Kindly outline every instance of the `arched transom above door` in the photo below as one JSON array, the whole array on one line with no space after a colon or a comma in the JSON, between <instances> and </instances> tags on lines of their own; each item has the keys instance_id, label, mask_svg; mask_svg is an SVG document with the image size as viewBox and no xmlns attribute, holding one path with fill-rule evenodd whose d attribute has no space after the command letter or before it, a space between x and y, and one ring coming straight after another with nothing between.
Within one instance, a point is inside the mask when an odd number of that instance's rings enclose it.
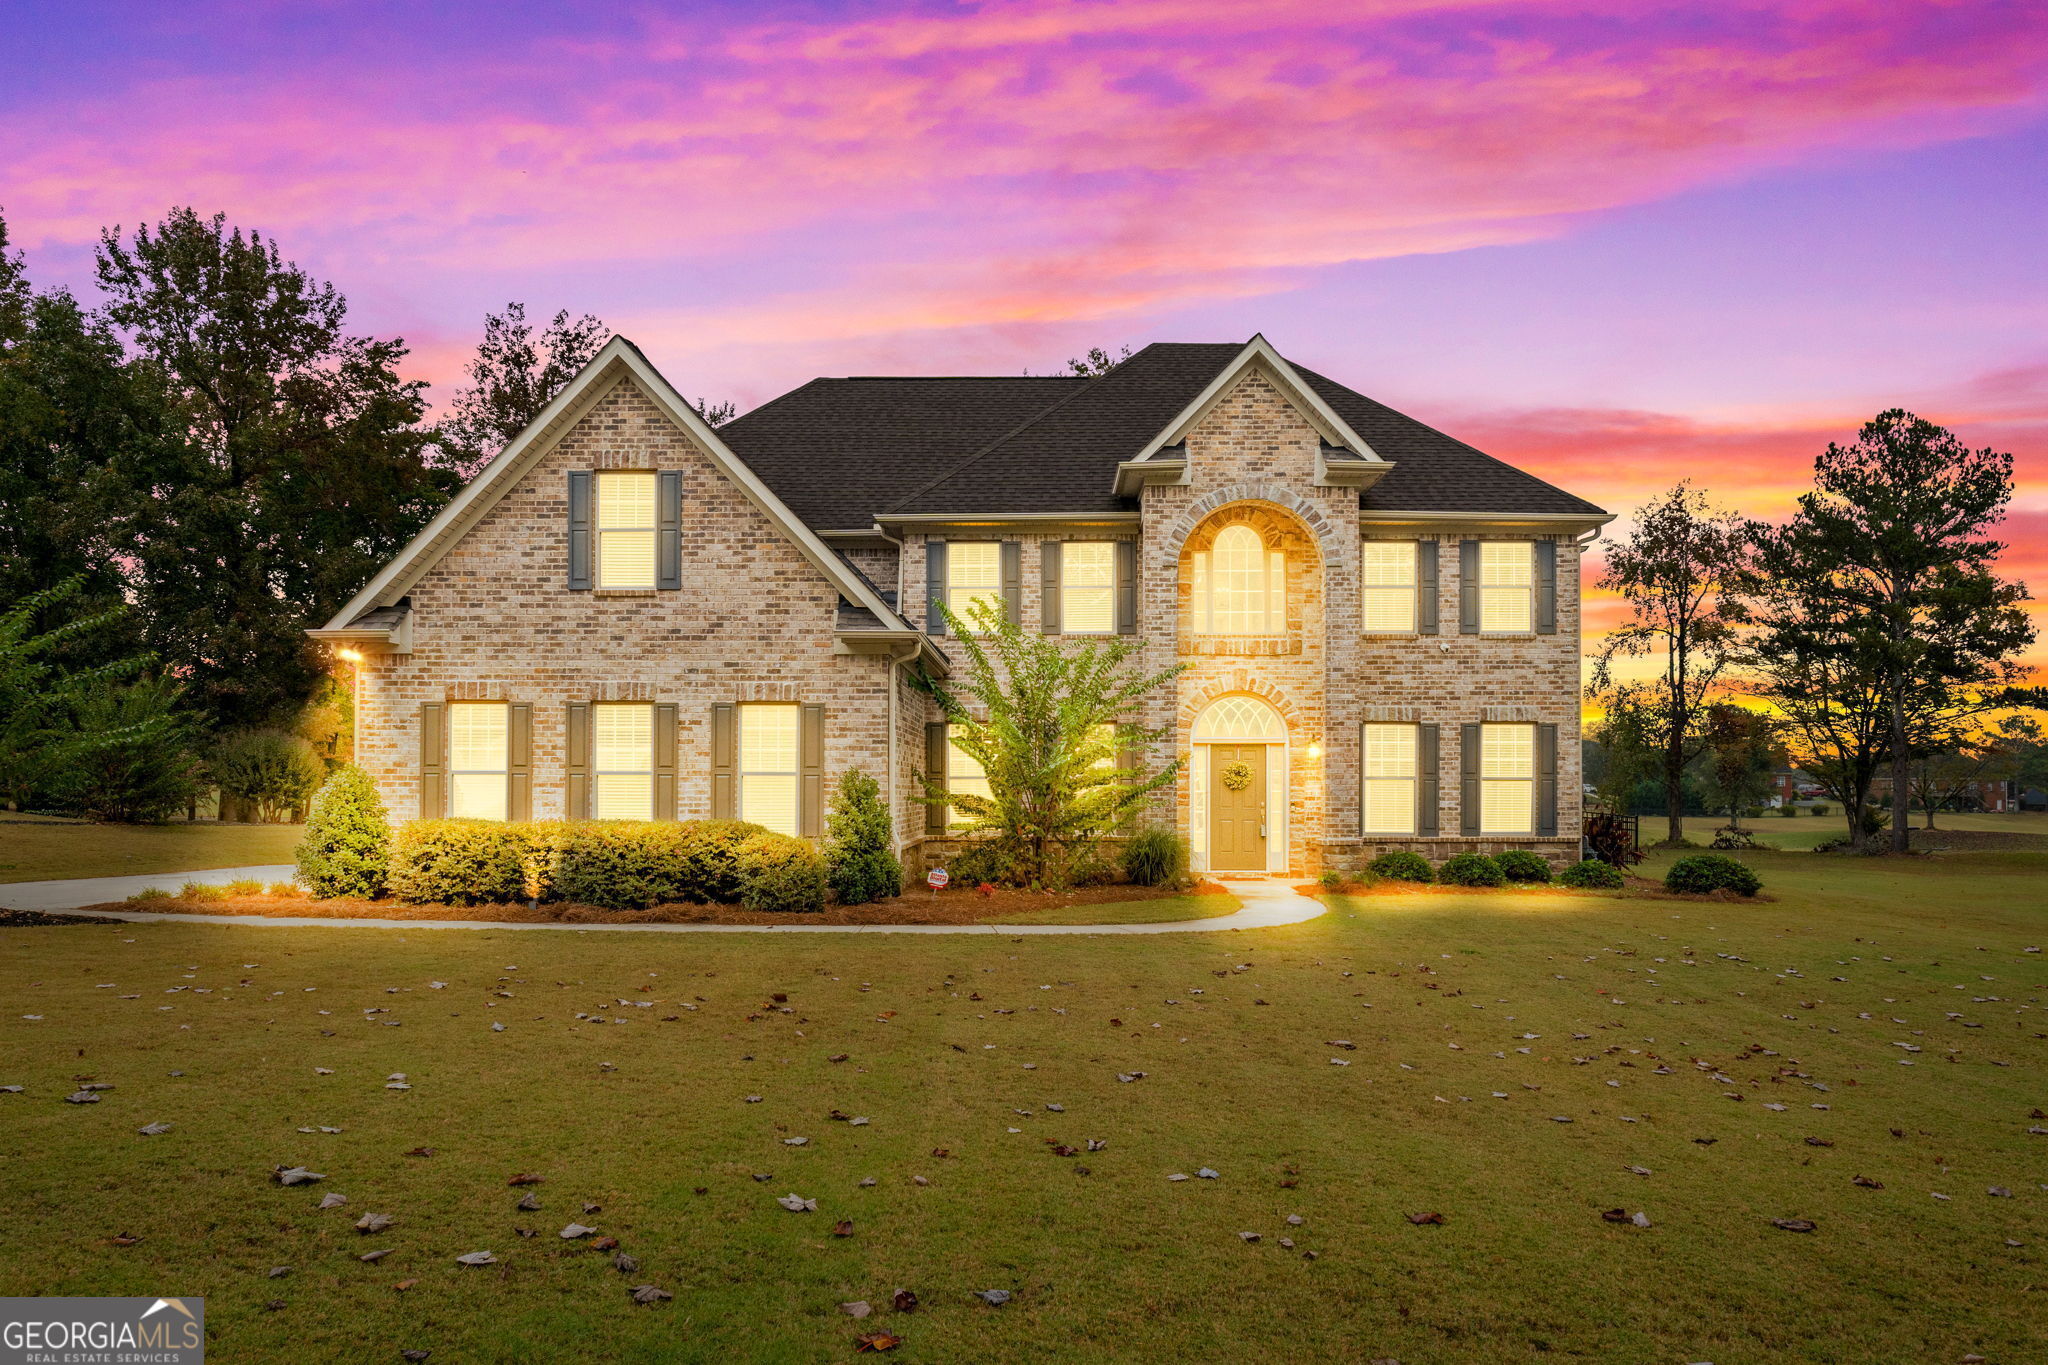
<instances>
[{"instance_id":1,"label":"arched transom above door","mask_svg":"<svg viewBox=\"0 0 2048 1365\"><path fill-rule=\"evenodd\" d=\"M1284 722L1273 707L1257 697L1234 695L1221 698L1210 704L1198 717L1192 736L1194 742L1283 742L1286 737Z\"/></svg>"}]
</instances>

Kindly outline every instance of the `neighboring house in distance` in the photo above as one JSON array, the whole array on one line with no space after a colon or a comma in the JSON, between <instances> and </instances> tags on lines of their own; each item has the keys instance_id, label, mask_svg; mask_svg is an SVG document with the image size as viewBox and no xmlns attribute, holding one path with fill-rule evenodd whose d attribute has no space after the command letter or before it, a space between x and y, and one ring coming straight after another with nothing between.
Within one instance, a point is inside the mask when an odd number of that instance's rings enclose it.
<instances>
[{"instance_id":1,"label":"neighboring house in distance","mask_svg":"<svg viewBox=\"0 0 2048 1365\"><path fill-rule=\"evenodd\" d=\"M1303 874L1400 846L1432 855L1527 846L1558 862L1578 857L1580 551L1610 518L1598 508L1283 358L1260 337L1243 344L1152 344L1102 376L817 379L713 431L633 345L619 337L315 638L362 651L357 751L395 816L738 818L816 836L830 784L856 765L882 780L907 862L926 867L957 845L940 812L917 803L916 771L944 768L956 787L977 780L910 672L946 673L955 650L930 602L995 601L1027 630L1068 637L1139 636L1146 668L1190 665L1144 716L1189 763L1159 810L1189 836L1200 869Z\"/></svg>"},{"instance_id":2,"label":"neighboring house in distance","mask_svg":"<svg viewBox=\"0 0 2048 1365\"><path fill-rule=\"evenodd\" d=\"M1769 805L1776 807L1799 801L1826 797L1826 787L1804 770L1780 766L1771 773Z\"/></svg>"},{"instance_id":3,"label":"neighboring house in distance","mask_svg":"<svg viewBox=\"0 0 2048 1365\"><path fill-rule=\"evenodd\" d=\"M2016 809L2018 800L2017 783L2006 779L1985 778L1963 783L1959 792L1946 794L1940 803L1953 808L1988 813L2003 813ZM1889 799L1892 792L1892 781L1889 774L1872 778L1871 800Z\"/></svg>"}]
</instances>

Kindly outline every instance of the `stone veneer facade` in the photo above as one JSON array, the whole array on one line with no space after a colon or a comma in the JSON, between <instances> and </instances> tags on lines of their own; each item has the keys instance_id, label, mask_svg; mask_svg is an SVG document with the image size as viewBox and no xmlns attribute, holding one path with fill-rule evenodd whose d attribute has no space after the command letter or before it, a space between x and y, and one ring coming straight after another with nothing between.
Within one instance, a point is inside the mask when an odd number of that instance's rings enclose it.
<instances>
[{"instance_id":1,"label":"stone veneer facade","mask_svg":"<svg viewBox=\"0 0 2048 1365\"><path fill-rule=\"evenodd\" d=\"M961 529L942 538L1023 541L1022 626L1040 630L1040 540L1138 538L1141 657L1146 668L1188 667L1145 717L1187 755L1200 711L1217 698L1246 692L1267 699L1287 725L1286 871L1295 876L1360 862L1386 847L1410 847L1439 859L1461 849L1534 848L1555 862L1577 857L1580 811L1578 555L1572 535L1558 535L1557 633L1508 637L1458 634L1458 539L1534 539L1551 533L1481 521L1361 525L1358 489L1316 485L1317 431L1256 370L1246 373L1186 437L1188 483L1144 487L1138 522L1059 532ZM357 752L396 819L419 813L419 704L444 700L502 700L532 704L532 815L560 819L566 804L565 708L574 701L671 701L679 707L677 814L686 819L710 813L710 709L716 702L801 701L825 706L825 780L852 766L887 773L891 677L898 687L894 802L899 840L914 871L958 840L926 839L912 774L923 765L928 702L884 656L838 651L833 628L838 591L630 378L606 392L410 590L412 652L371 658L361 674ZM565 586L567 474L574 469L681 469L684 474L683 587L679 591L572 592ZM1457 726L1478 721L1542 721L1557 725L1557 838L1460 837ZM1255 640L1201 638L1192 629L1191 555L1232 522L1247 522L1287 551L1287 632ZM1370 720L1435 723L1442 729L1439 838L1359 838L1359 723ZM1438 536L1441 634L1389 637L1360 634L1360 535ZM864 545L847 556L882 589L922 597L926 534L905 533L899 550ZM1195 805L1187 772L1160 806L1186 833Z\"/></svg>"}]
</instances>

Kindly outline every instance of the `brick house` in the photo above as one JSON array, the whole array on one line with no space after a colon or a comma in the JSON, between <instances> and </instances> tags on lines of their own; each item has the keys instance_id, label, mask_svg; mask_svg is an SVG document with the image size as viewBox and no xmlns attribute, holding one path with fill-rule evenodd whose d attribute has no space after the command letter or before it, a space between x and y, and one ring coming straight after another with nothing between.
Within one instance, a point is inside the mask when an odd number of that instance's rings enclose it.
<instances>
[{"instance_id":1,"label":"brick house","mask_svg":"<svg viewBox=\"0 0 2048 1365\"><path fill-rule=\"evenodd\" d=\"M1146 666L1189 665L1146 717L1189 762L1160 812L1187 834L1201 869L1303 874L1400 846L1440 859L1462 849L1532 848L1555 861L1577 857L1581 802L1579 719L1580 551L1610 518L1600 509L1283 358L1259 337L1245 344L1152 344L1102 376L817 379L714 431L630 343L618 337L329 623L311 635L360 654L357 752L396 818L449 813L504 818L733 816L815 836L831 782L856 765L884 782L905 862L920 870L953 846L940 813L915 802L915 773L945 764L955 784L975 779L910 673L950 669L944 626L928 603L994 600L1029 632L1140 637Z\"/></svg>"}]
</instances>

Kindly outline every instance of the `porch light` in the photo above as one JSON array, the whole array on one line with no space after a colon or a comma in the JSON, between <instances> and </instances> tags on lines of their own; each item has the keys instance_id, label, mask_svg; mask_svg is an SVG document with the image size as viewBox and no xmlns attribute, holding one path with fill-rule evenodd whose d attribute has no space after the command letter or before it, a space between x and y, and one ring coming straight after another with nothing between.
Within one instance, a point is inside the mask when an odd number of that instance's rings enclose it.
<instances>
[{"instance_id":1,"label":"porch light","mask_svg":"<svg viewBox=\"0 0 2048 1365\"><path fill-rule=\"evenodd\" d=\"M1307 756L1311 759L1319 759L1322 755L1322 748L1319 742L1312 742L1307 745Z\"/></svg>"},{"instance_id":2,"label":"porch light","mask_svg":"<svg viewBox=\"0 0 2048 1365\"><path fill-rule=\"evenodd\" d=\"M364 661L365 656L358 650L344 647L337 651L338 657L353 664L358 664Z\"/></svg>"}]
</instances>

